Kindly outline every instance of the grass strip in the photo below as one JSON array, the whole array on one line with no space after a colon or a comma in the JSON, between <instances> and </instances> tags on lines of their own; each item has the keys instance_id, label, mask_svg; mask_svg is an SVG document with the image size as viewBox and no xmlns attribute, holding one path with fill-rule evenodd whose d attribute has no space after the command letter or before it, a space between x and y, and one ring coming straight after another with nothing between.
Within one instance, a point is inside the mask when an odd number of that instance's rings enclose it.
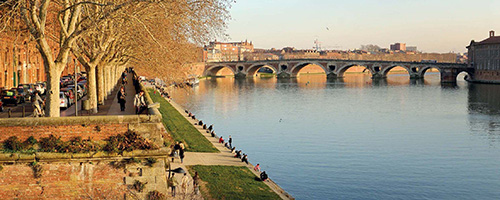
<instances>
[{"instance_id":1,"label":"grass strip","mask_svg":"<svg viewBox=\"0 0 500 200\"><path fill-rule=\"evenodd\" d=\"M209 141L186 119L166 100L158 93L155 93L152 89L148 89L148 93L153 101L161 104L159 110L162 116L162 121L165 127L172 136L176 141L183 141L186 145L186 150L193 152L219 152L219 150L215 148L211 142Z\"/></svg>"},{"instance_id":2,"label":"grass strip","mask_svg":"<svg viewBox=\"0 0 500 200\"><path fill-rule=\"evenodd\" d=\"M240 166L208 166L197 165L193 166L190 166L188 170L194 177L194 171L198 172L199 176L204 183L205 181L204 187L200 189L203 195L207 199L223 199L227 200L234 199L242 200L246 199L250 200L261 199L282 199L263 182L255 180L256 176L246 167Z\"/></svg>"}]
</instances>

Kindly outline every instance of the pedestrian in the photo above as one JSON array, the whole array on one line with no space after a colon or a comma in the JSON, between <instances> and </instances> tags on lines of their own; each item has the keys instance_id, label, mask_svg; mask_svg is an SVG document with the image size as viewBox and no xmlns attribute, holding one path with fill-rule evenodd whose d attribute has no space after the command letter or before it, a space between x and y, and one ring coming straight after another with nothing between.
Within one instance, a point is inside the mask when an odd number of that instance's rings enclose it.
<instances>
[{"instance_id":1,"label":"pedestrian","mask_svg":"<svg viewBox=\"0 0 500 200\"><path fill-rule=\"evenodd\" d=\"M179 154L179 149L181 148L179 142L176 142L176 143L173 148L174 148L174 157L178 156Z\"/></svg>"},{"instance_id":2,"label":"pedestrian","mask_svg":"<svg viewBox=\"0 0 500 200\"><path fill-rule=\"evenodd\" d=\"M260 164L258 164L254 167L254 171L256 171L260 172Z\"/></svg>"},{"instance_id":3,"label":"pedestrian","mask_svg":"<svg viewBox=\"0 0 500 200\"><path fill-rule=\"evenodd\" d=\"M171 187L172 196L175 197L176 191L176 187L178 184L178 183L174 176L175 174L176 173L172 173L172 176L167 180L167 184Z\"/></svg>"},{"instance_id":4,"label":"pedestrian","mask_svg":"<svg viewBox=\"0 0 500 200\"><path fill-rule=\"evenodd\" d=\"M144 111L146 110L147 113L147 106L144 95L144 91L140 90L138 94L135 95L134 101L134 105L136 112L136 114L140 114Z\"/></svg>"},{"instance_id":5,"label":"pedestrian","mask_svg":"<svg viewBox=\"0 0 500 200\"><path fill-rule=\"evenodd\" d=\"M120 109L122 112L125 111L126 95L124 87L122 86L120 89L120 90L117 95L118 101L118 102L120 105Z\"/></svg>"},{"instance_id":6,"label":"pedestrian","mask_svg":"<svg viewBox=\"0 0 500 200\"><path fill-rule=\"evenodd\" d=\"M184 150L185 148L185 146L183 142L181 141L180 140L179 145L180 149Z\"/></svg>"},{"instance_id":7,"label":"pedestrian","mask_svg":"<svg viewBox=\"0 0 500 200\"><path fill-rule=\"evenodd\" d=\"M195 172L195 175L193 177L193 187L195 195L199 194L199 183L200 179L198 175L198 172Z\"/></svg>"},{"instance_id":8,"label":"pedestrian","mask_svg":"<svg viewBox=\"0 0 500 200\"><path fill-rule=\"evenodd\" d=\"M182 165L184 157L185 156L184 153L184 149L180 148L182 149L179 149L179 154L181 162Z\"/></svg>"},{"instance_id":9,"label":"pedestrian","mask_svg":"<svg viewBox=\"0 0 500 200\"><path fill-rule=\"evenodd\" d=\"M184 194L187 194L188 190L189 182L189 176L188 178L187 173L184 173L184 175L181 180L181 187Z\"/></svg>"},{"instance_id":10,"label":"pedestrian","mask_svg":"<svg viewBox=\"0 0 500 200\"><path fill-rule=\"evenodd\" d=\"M231 135L229 135L228 144L229 142L229 147L232 148L232 139Z\"/></svg>"}]
</instances>

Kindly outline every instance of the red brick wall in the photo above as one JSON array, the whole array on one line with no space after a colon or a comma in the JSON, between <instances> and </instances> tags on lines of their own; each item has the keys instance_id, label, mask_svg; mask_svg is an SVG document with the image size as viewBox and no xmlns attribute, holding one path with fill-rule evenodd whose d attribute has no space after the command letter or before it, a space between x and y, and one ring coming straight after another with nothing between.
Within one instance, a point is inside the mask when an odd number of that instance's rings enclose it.
<instances>
[{"instance_id":1,"label":"red brick wall","mask_svg":"<svg viewBox=\"0 0 500 200\"><path fill-rule=\"evenodd\" d=\"M32 136L38 139L43 137L47 137L52 134L57 136L61 136L61 139L65 141L69 140L74 137L80 136L84 139L90 138L93 140L102 140L114 135L121 134L127 132L128 128L128 124L124 123L122 124L109 124L87 125L84 126L80 125L69 125L47 126L0 126L0 141L3 141L8 138L12 136L16 136L22 141L26 140L28 137Z\"/></svg>"},{"instance_id":2,"label":"red brick wall","mask_svg":"<svg viewBox=\"0 0 500 200\"><path fill-rule=\"evenodd\" d=\"M42 167L42 176L35 180L32 168L26 164L3 165L3 170L0 171L0 198L3 199L123 199L126 189L123 180L126 175L123 169L116 169L103 162L92 164L87 163L83 164L77 163L50 163L52 164L41 163Z\"/></svg>"}]
</instances>

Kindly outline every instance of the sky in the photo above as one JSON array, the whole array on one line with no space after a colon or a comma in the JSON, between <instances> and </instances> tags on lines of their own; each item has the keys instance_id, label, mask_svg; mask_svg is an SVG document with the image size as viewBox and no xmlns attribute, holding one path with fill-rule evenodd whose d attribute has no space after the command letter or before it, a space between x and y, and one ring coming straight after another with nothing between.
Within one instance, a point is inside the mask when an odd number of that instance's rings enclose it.
<instances>
[{"instance_id":1,"label":"sky","mask_svg":"<svg viewBox=\"0 0 500 200\"><path fill-rule=\"evenodd\" d=\"M500 36L500 0L237 0L230 10L232 19L228 22L228 28L226 32L229 36L229 41L253 41L255 48L272 48L295 47L299 49L311 49L314 45L314 40L318 39L321 43L323 49L339 49L344 50L360 48L363 44L374 44L387 49L390 44L398 42L405 43L409 46L417 46L419 51L444 53L451 52L466 52L466 47L471 40L480 41L487 38L490 30L496 30Z\"/></svg>"}]
</instances>

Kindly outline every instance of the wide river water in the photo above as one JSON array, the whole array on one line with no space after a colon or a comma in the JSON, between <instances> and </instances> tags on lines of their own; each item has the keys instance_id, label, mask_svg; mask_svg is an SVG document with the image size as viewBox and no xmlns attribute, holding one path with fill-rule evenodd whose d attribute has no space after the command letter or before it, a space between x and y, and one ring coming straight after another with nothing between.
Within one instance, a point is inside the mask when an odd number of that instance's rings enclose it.
<instances>
[{"instance_id":1,"label":"wide river water","mask_svg":"<svg viewBox=\"0 0 500 200\"><path fill-rule=\"evenodd\" d=\"M500 85L469 84L461 80L457 85L442 85L439 81L439 74L426 75L425 81L410 81L407 75L390 74L387 80L375 82L366 74L350 74L342 81L328 82L325 75L303 75L296 79L280 80L273 78L250 78L243 80L224 78L202 80L199 85L191 89L172 91L174 100L187 108L206 123L213 124L217 134L225 137L232 134L234 146L248 154L250 162L260 165L275 182L297 199L500 199Z\"/></svg>"}]
</instances>

